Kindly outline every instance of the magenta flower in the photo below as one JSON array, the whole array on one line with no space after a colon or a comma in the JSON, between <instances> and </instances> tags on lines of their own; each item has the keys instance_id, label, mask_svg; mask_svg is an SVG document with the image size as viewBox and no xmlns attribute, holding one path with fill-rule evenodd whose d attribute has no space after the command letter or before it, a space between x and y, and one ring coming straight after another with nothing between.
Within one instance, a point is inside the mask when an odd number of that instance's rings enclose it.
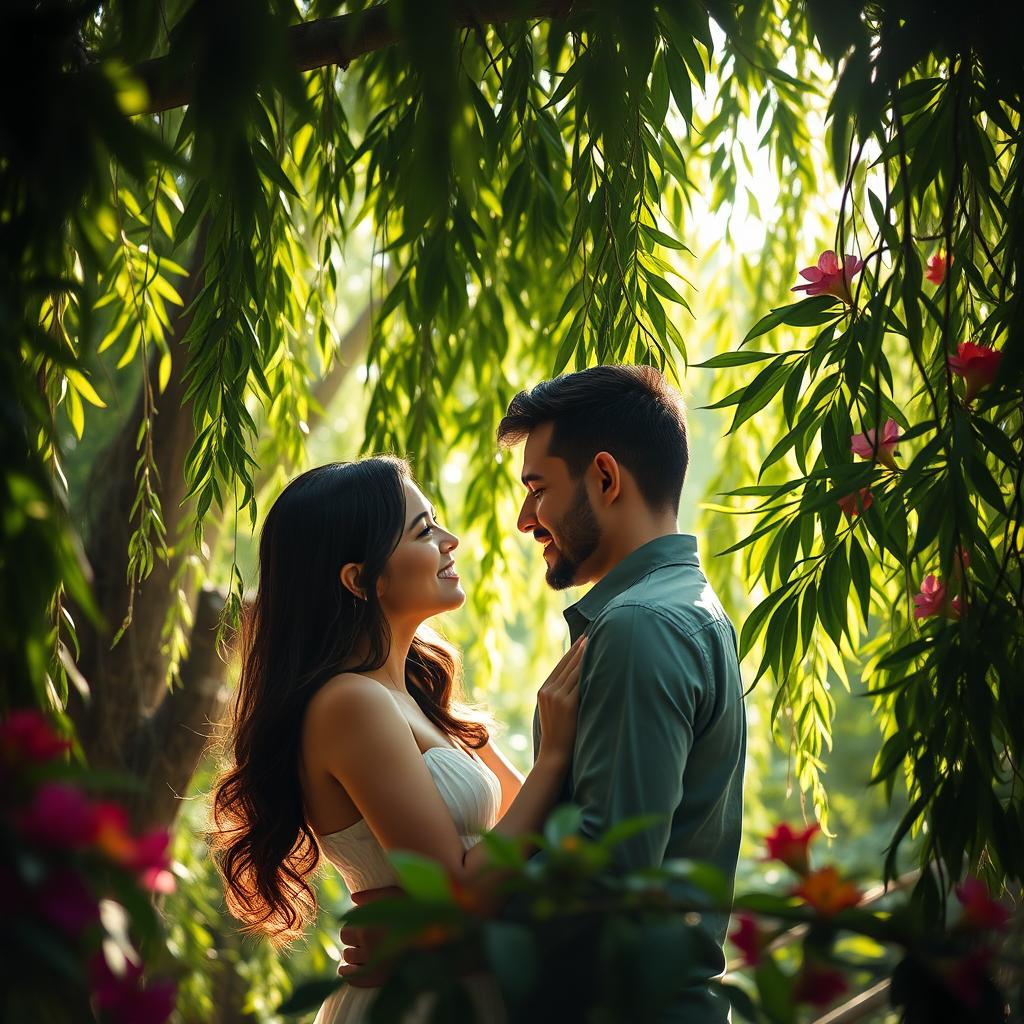
<instances>
[{"instance_id":1,"label":"magenta flower","mask_svg":"<svg viewBox=\"0 0 1024 1024\"><path fill-rule=\"evenodd\" d=\"M77 936L99 917L97 900L79 874L71 869L60 869L45 879L36 899L37 908L42 916L67 934Z\"/></svg>"},{"instance_id":2,"label":"magenta flower","mask_svg":"<svg viewBox=\"0 0 1024 1024\"><path fill-rule=\"evenodd\" d=\"M969 342L961 342L958 347L957 356L947 356L948 365L953 373L964 378L966 383L965 402L970 403L979 391L991 384L998 374L1002 358L1002 352Z\"/></svg>"},{"instance_id":3,"label":"magenta flower","mask_svg":"<svg viewBox=\"0 0 1024 1024\"><path fill-rule=\"evenodd\" d=\"M155 980L146 985L143 981L143 967L126 960L121 974L113 973L101 951L92 960L90 966L91 984L97 1006L104 1012L104 1019L116 1024L164 1024L174 1011L176 984L169 980Z\"/></svg>"},{"instance_id":4,"label":"magenta flower","mask_svg":"<svg viewBox=\"0 0 1024 1024\"><path fill-rule=\"evenodd\" d=\"M159 829L143 835L136 840L130 867L137 872L142 886L151 892L168 893L175 891L175 880L169 869L168 848L171 834L165 829Z\"/></svg>"},{"instance_id":5,"label":"magenta flower","mask_svg":"<svg viewBox=\"0 0 1024 1024\"><path fill-rule=\"evenodd\" d=\"M948 256L941 252L937 252L927 260L925 278L931 283L937 286L942 284L947 274L948 268L952 261L952 257Z\"/></svg>"},{"instance_id":6,"label":"magenta flower","mask_svg":"<svg viewBox=\"0 0 1024 1024\"><path fill-rule=\"evenodd\" d=\"M837 297L849 305L852 301L849 285L852 279L863 267L863 261L850 254L845 255L844 262L841 266L834 250L827 250L821 254L816 265L802 269L798 273L809 283L796 285L790 291L804 291L809 296L828 294Z\"/></svg>"},{"instance_id":7,"label":"magenta flower","mask_svg":"<svg viewBox=\"0 0 1024 1024\"><path fill-rule=\"evenodd\" d=\"M950 598L947 588L935 575L929 574L922 583L920 591L913 599L915 609L913 618L918 619L940 615L951 618L959 618L961 609L959 596Z\"/></svg>"},{"instance_id":8,"label":"magenta flower","mask_svg":"<svg viewBox=\"0 0 1024 1024\"><path fill-rule=\"evenodd\" d=\"M844 514L850 519L867 511L873 503L873 496L869 488L865 487L854 493L849 494L837 500L837 503Z\"/></svg>"},{"instance_id":9,"label":"magenta flower","mask_svg":"<svg viewBox=\"0 0 1024 1024\"><path fill-rule=\"evenodd\" d=\"M1008 923L1010 915L1006 907L997 901L992 899L984 882L973 876L967 876L962 883L956 886L955 893L963 908L962 922L969 927L980 930L1004 930Z\"/></svg>"},{"instance_id":10,"label":"magenta flower","mask_svg":"<svg viewBox=\"0 0 1024 1024\"><path fill-rule=\"evenodd\" d=\"M51 760L69 748L71 744L57 735L47 718L39 712L31 709L20 709L13 712L0 723L0 752L15 764L24 762L39 763Z\"/></svg>"},{"instance_id":11,"label":"magenta flower","mask_svg":"<svg viewBox=\"0 0 1024 1024\"><path fill-rule=\"evenodd\" d=\"M902 435L896 421L890 417L886 421L882 429L881 439L876 438L877 430L868 428L864 433L851 435L851 450L853 454L865 459L876 459L891 469L895 470L899 468L895 461L896 448Z\"/></svg>"},{"instance_id":12,"label":"magenta flower","mask_svg":"<svg viewBox=\"0 0 1024 1024\"><path fill-rule=\"evenodd\" d=\"M40 785L33 797L32 801L19 817L20 830L25 838L44 846L63 848L83 847L90 843L94 834L94 823L92 807L87 797L78 788L63 782L47 782Z\"/></svg>"}]
</instances>

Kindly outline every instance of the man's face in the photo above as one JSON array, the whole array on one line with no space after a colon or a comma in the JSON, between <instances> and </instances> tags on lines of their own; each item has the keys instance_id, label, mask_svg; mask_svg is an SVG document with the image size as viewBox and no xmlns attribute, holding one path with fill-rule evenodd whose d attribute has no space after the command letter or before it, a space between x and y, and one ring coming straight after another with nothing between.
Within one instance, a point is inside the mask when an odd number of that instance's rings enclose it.
<instances>
[{"instance_id":1,"label":"man's face","mask_svg":"<svg viewBox=\"0 0 1024 1024\"><path fill-rule=\"evenodd\" d=\"M585 563L599 546L602 534L583 480L573 480L564 459L548 455L553 424L543 424L530 432L525 445L522 478L527 491L517 522L520 531L532 534L543 547L543 555L546 565L546 582L556 591L587 582Z\"/></svg>"}]
</instances>

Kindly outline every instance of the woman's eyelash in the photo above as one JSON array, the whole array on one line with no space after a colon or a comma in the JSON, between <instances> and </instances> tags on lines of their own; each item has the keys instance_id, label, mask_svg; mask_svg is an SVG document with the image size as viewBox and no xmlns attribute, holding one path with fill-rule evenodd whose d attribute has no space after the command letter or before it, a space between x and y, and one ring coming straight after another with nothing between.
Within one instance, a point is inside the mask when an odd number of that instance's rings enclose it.
<instances>
[{"instance_id":1,"label":"woman's eyelash","mask_svg":"<svg viewBox=\"0 0 1024 1024\"><path fill-rule=\"evenodd\" d=\"M419 537L423 537L429 535L433 531L433 527L429 524L420 532Z\"/></svg>"}]
</instances>

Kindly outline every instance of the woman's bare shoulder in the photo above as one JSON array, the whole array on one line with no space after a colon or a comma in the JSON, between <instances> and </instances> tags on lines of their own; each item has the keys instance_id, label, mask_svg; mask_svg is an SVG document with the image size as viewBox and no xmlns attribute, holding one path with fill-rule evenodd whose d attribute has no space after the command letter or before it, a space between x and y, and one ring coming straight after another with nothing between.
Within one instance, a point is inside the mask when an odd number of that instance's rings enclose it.
<instances>
[{"instance_id":1,"label":"woman's bare shoulder","mask_svg":"<svg viewBox=\"0 0 1024 1024\"><path fill-rule=\"evenodd\" d=\"M333 677L323 684L310 701L305 718L306 733L311 738L326 734L336 740L339 735L394 719L402 717L400 708L386 687L374 679L352 672L344 672Z\"/></svg>"}]
</instances>

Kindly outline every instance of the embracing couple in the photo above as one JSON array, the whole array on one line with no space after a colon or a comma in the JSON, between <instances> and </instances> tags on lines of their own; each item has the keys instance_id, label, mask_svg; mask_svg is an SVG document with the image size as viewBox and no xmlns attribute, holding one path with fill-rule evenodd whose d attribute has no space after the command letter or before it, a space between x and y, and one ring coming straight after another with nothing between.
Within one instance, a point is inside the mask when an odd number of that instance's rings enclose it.
<instances>
[{"instance_id":1,"label":"embracing couple","mask_svg":"<svg viewBox=\"0 0 1024 1024\"><path fill-rule=\"evenodd\" d=\"M549 587L594 586L565 612L571 645L539 689L534 727L535 765L524 779L490 740L486 720L456 700L458 655L424 624L465 602L457 569L458 539L443 526L403 462L386 456L322 466L293 480L270 509L260 538L258 591L244 626L242 667L232 728L234 761L215 789L213 842L231 911L254 931L282 944L298 936L316 907L310 878L322 855L335 865L357 904L397 882L386 851L402 849L434 859L455 879L471 878L487 860L477 835L487 829L512 838L539 831L552 808L568 800L581 807L583 833L595 839L621 819L656 814L659 822L615 847L614 867L634 870L679 857L711 862L732 881L739 848L746 730L735 631L701 569L694 536L677 533L678 506L689 456L682 398L649 366L599 366L544 382L514 397L498 429L499 443L524 445L521 478L526 491L516 526L539 542ZM724 970L725 915L705 915L702 926L712 938L706 962L679 966L690 981L658 1020L706 1024L728 1020L728 1009L706 982ZM322 1005L315 1024L354 1024L368 1020L377 989L357 986L366 949L349 947L341 973L357 973ZM481 973L464 980L479 1022L501 1022L505 1014L495 981ZM430 1020L430 997L426 994L405 1021Z\"/></svg>"}]
</instances>

